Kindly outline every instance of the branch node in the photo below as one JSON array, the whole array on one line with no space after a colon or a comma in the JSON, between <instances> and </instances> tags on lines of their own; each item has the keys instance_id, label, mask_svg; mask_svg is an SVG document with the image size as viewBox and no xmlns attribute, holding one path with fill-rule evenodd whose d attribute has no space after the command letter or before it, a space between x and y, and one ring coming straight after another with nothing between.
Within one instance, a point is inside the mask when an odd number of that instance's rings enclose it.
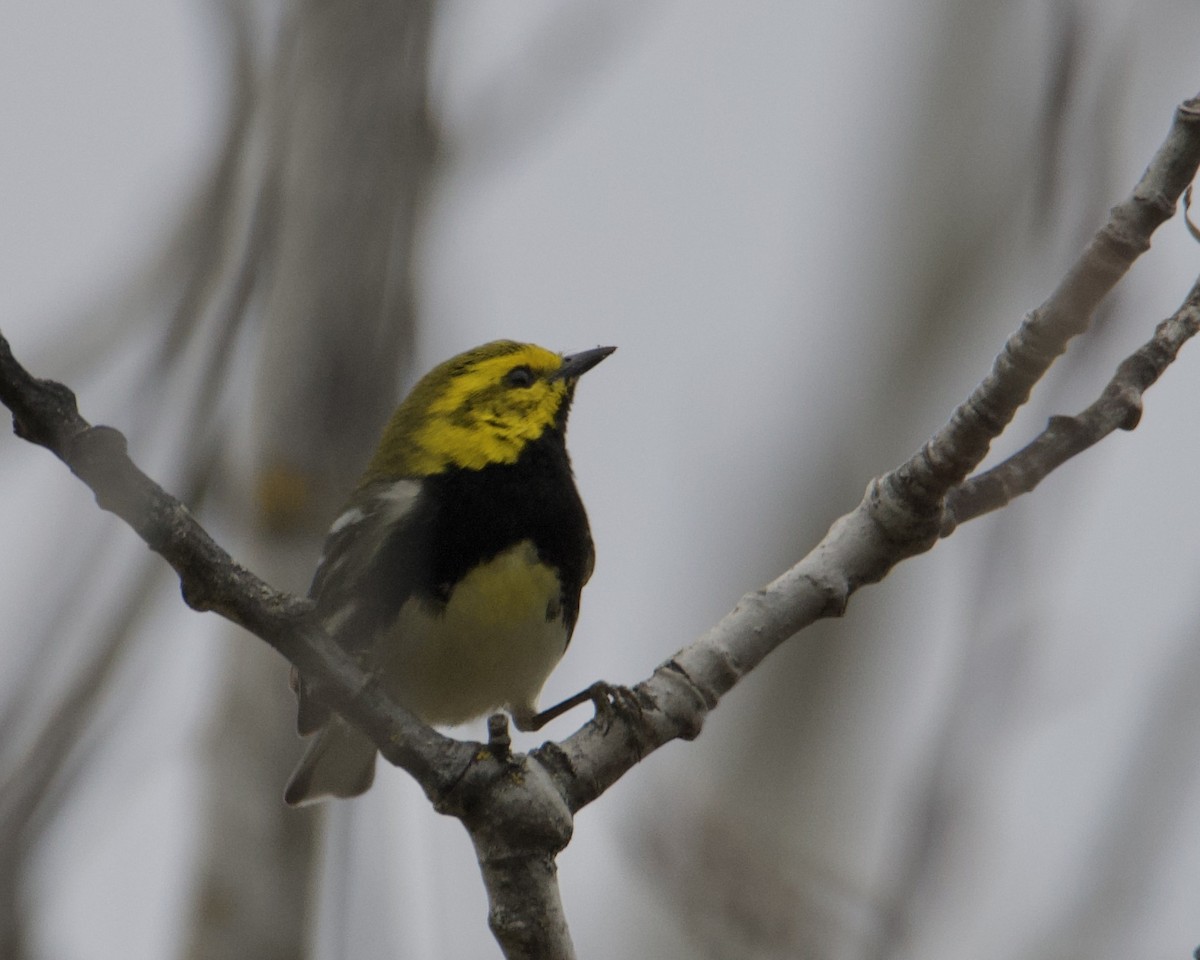
<instances>
[{"instance_id":1,"label":"branch node","mask_svg":"<svg viewBox=\"0 0 1200 960\"><path fill-rule=\"evenodd\" d=\"M1119 425L1120 430L1131 431L1138 427L1143 411L1143 399L1140 393L1131 387L1126 386L1120 392L1120 400L1126 408L1125 416Z\"/></svg>"},{"instance_id":2,"label":"branch node","mask_svg":"<svg viewBox=\"0 0 1200 960\"><path fill-rule=\"evenodd\" d=\"M881 535L890 543L904 551L904 555L915 555L929 549L938 539L944 511L944 491L938 485L931 490L928 478L931 472L905 471L907 464L869 484L867 505L868 515Z\"/></svg>"},{"instance_id":3,"label":"branch node","mask_svg":"<svg viewBox=\"0 0 1200 960\"><path fill-rule=\"evenodd\" d=\"M127 441L124 435L114 428L95 424L61 439L61 456L75 474L92 488L97 504L103 509L128 519L139 497L132 481L119 476L120 467L129 463Z\"/></svg>"},{"instance_id":4,"label":"branch node","mask_svg":"<svg viewBox=\"0 0 1200 960\"><path fill-rule=\"evenodd\" d=\"M506 762L511 758L511 740L507 715L500 711L489 716L487 721L488 737L488 751L497 761Z\"/></svg>"},{"instance_id":5,"label":"branch node","mask_svg":"<svg viewBox=\"0 0 1200 960\"><path fill-rule=\"evenodd\" d=\"M211 589L199 578L181 577L180 582L182 598L187 606L197 612L210 612L213 607L213 598Z\"/></svg>"},{"instance_id":6,"label":"branch node","mask_svg":"<svg viewBox=\"0 0 1200 960\"><path fill-rule=\"evenodd\" d=\"M74 423L79 419L75 393L63 384L56 381L33 378L22 368L20 372L30 388L27 397L27 411L33 415L28 417L13 408L13 424L14 434L21 439L55 450L56 429ZM28 406L35 405L37 409L29 410ZM11 353L6 351L7 355L11 359Z\"/></svg>"},{"instance_id":7,"label":"branch node","mask_svg":"<svg viewBox=\"0 0 1200 960\"><path fill-rule=\"evenodd\" d=\"M104 425L95 425L72 436L64 444L64 457L79 471L88 471L104 464L110 464L128 457L128 441L118 429Z\"/></svg>"},{"instance_id":8,"label":"branch node","mask_svg":"<svg viewBox=\"0 0 1200 960\"><path fill-rule=\"evenodd\" d=\"M699 735L708 712L716 705L716 699L706 693L676 658L672 658L664 663L661 669L670 672L685 683L685 687L692 696L696 708L683 711L674 711L671 718L677 722L680 738L687 741L695 740Z\"/></svg>"},{"instance_id":9,"label":"branch node","mask_svg":"<svg viewBox=\"0 0 1200 960\"><path fill-rule=\"evenodd\" d=\"M823 575L805 574L803 579L811 585L820 595L824 601L820 611L820 618L840 618L844 615L848 607L851 590L849 583L844 577L831 573Z\"/></svg>"},{"instance_id":10,"label":"branch node","mask_svg":"<svg viewBox=\"0 0 1200 960\"><path fill-rule=\"evenodd\" d=\"M1134 191L1133 196L1138 203L1154 211L1163 220L1170 218L1175 213L1175 202L1173 198L1160 190L1147 190L1139 189ZM1150 244L1149 239L1147 238L1140 242L1135 247L1139 252L1149 248Z\"/></svg>"}]
</instances>

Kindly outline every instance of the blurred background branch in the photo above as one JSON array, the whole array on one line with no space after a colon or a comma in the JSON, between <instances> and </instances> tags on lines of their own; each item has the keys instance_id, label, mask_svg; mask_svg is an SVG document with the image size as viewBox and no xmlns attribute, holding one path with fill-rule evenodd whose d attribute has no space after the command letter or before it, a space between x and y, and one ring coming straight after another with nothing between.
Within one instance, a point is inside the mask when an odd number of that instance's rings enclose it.
<instances>
[{"instance_id":1,"label":"blurred background branch","mask_svg":"<svg viewBox=\"0 0 1200 960\"><path fill-rule=\"evenodd\" d=\"M320 534L407 372L494 336L517 336L560 349L618 342L624 372L576 414L574 457L600 554L576 640L546 695L643 676L854 504L866 478L905 456L967 388L1013 317L1054 280L1161 134L1163 107L1192 92L1200 9L1184 0L963 6L934 0L849 6L458 2L401 4L226 1L154 3L70 9L71 32L55 28L54 5L9 5L0 20L0 170L14 188L0 194L4 315L29 317L13 344L34 369L78 385L89 410L128 429L137 458L171 489L192 494L207 526L281 587L304 590ZM993 521L983 518L855 604L847 618L777 652L687 752L664 751L581 821L563 868L564 898L582 954L639 957L1041 956L1083 942L1093 958L1191 951L1200 839L1186 700L1197 618L1187 601L1200 558L1184 531L1200 521L1178 484L1193 468L1188 377L1157 386L1154 414ZM166 578L143 579L144 556L51 471L26 470L0 439L6 504L26 503L29 488L64 505L60 538L11 509L1 522L22 556L1 578L0 807L0 955L95 958L307 951L320 957L477 956L491 950L472 851L400 779L384 775L368 798L327 810L324 840L278 805L279 773L298 753L281 665L239 663L256 645L215 640L168 613L181 605ZM1136 342L1117 320L1135 313L1110 300L1095 335L1058 366L1015 434L1035 434L1049 413L1084 406ZM1170 314L1195 257L1166 230L1126 283L1138 316Z\"/></svg>"},{"instance_id":2,"label":"blurred background branch","mask_svg":"<svg viewBox=\"0 0 1200 960\"><path fill-rule=\"evenodd\" d=\"M260 569L273 582L304 592L322 532L343 498L392 403L408 364L413 334L412 265L417 229L436 151L425 105L431 4L369 2L299 3L283 11L228 0L213 7L228 59L225 130L211 170L160 257L137 284L144 307L105 329L89 318L55 344L55 367L81 374L109 365L131 337L153 344L130 398L133 444L162 425L161 409L174 403L190 370L190 396L177 421L189 425L161 453L191 507L203 513L212 500L221 524L240 531ZM313 814L285 811L278 798L297 747L283 665L269 651L229 638L204 739L195 801L198 851L191 918L182 949L187 957L297 957L305 954L306 924L316 849ZM123 647L138 635L162 579L144 558L113 601L112 623L103 630L75 616L83 656L70 683L49 707L28 695L53 674L44 656L28 663L28 677L5 702L6 729L29 727L23 752L6 754L0 844L7 853L0 871L1 954L17 960L25 955L21 904L27 892L28 851L76 779L71 766L93 755L79 747L112 690ZM95 604L98 595L72 569L93 580L109 542L99 539L51 592ZM227 402L230 379L251 377L256 385L256 417L250 422ZM229 472L228 443L242 432L255 451L255 480ZM48 651L63 643L61 614L32 649Z\"/></svg>"}]
</instances>

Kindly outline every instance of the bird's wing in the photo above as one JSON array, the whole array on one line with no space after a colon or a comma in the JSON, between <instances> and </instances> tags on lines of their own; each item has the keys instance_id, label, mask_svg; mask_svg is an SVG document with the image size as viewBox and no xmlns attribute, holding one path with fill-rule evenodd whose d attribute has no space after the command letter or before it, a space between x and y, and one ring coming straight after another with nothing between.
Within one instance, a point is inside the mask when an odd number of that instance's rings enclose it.
<instances>
[{"instance_id":1,"label":"bird's wing","mask_svg":"<svg viewBox=\"0 0 1200 960\"><path fill-rule=\"evenodd\" d=\"M380 629L389 626L406 600L423 581L433 507L420 496L420 483L411 479L376 483L361 490L332 524L308 594L316 601L316 614L329 635L367 671L373 667L371 655ZM309 734L325 724L329 710L306 693L301 680L292 676L299 702L298 725L301 734Z\"/></svg>"}]
</instances>

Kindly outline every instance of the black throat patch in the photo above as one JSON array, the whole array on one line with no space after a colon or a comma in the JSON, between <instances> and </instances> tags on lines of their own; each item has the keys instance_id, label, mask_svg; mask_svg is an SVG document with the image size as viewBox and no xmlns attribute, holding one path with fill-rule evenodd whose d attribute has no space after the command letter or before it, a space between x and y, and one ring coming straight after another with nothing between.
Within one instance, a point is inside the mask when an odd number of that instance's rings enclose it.
<instances>
[{"instance_id":1,"label":"black throat patch","mask_svg":"<svg viewBox=\"0 0 1200 960\"><path fill-rule=\"evenodd\" d=\"M417 596L434 604L444 604L453 586L472 569L525 540L532 542L541 561L556 570L562 587L561 608L569 635L577 618L580 593L591 561L593 547L585 511L575 486L562 432L553 428L528 445L515 463L492 465L479 470L455 469L425 478L409 525L381 548L372 574L375 611L394 615L409 596Z\"/></svg>"}]
</instances>

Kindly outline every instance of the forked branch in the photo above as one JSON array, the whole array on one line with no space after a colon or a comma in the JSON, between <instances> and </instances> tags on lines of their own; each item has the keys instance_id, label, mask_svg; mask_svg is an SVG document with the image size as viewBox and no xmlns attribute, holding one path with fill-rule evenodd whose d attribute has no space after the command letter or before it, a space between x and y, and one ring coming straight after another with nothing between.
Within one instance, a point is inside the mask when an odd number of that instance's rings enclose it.
<instances>
[{"instance_id":1,"label":"forked branch","mask_svg":"<svg viewBox=\"0 0 1200 960\"><path fill-rule=\"evenodd\" d=\"M1071 338L1085 330L1096 307L1149 244L1153 231L1169 216L1200 165L1200 95L1181 104L1165 140L1128 198L1115 207L1062 281L1042 305L1027 315L998 356L991 371L952 415L950 421L901 466L870 483L858 508L837 520L820 543L796 565L763 589L747 595L708 633L673 656L633 690L639 709L615 721L589 724L560 744L546 744L540 755L552 768L575 810L591 802L645 755L670 740L694 737L718 700L777 646L817 619L840 615L859 586L879 581L901 560L927 550L955 527L947 506L958 507L954 492L975 468ZM1140 365L1140 350L1121 369ZM1157 357L1164 367L1175 355Z\"/></svg>"},{"instance_id":2,"label":"forked branch","mask_svg":"<svg viewBox=\"0 0 1200 960\"><path fill-rule=\"evenodd\" d=\"M450 740L419 723L379 688L310 621L311 603L276 591L232 560L181 505L130 462L122 435L109 427L93 427L79 415L70 389L33 378L13 357L6 341L0 336L0 400L12 410L17 435L54 451L94 492L100 506L119 515L177 571L189 606L217 612L266 640L299 668L323 699L370 735L387 759L412 773L440 811L460 817L472 835L488 887L493 929L508 957L571 957L573 953L557 890L554 858L570 838L572 814L596 798L648 754L672 739L692 739L720 698L782 642L817 619L840 615L857 588L879 580L903 559L927 550L958 523L1009 502L1077 452L1116 429L1136 426L1142 392L1156 381L1200 323L1200 283L1149 343L1123 363L1102 397L1076 418L1057 418L1029 447L973 481L964 482L1071 338L1085 330L1097 305L1149 245L1150 235L1171 213L1200 163L1200 97L1180 105L1169 135L1128 199L1116 207L1054 293L1022 321L989 373L944 426L903 465L870 483L859 507L839 520L804 559L769 585L747 596L707 634L683 649L572 736L523 755L495 756L480 745Z\"/></svg>"},{"instance_id":3,"label":"forked branch","mask_svg":"<svg viewBox=\"0 0 1200 960\"><path fill-rule=\"evenodd\" d=\"M1176 358L1182 346L1200 330L1200 281L1199 277L1180 308L1157 326L1153 337L1122 362L1098 399L1075 416L1054 416L1043 431L1025 447L996 466L966 481L948 494L941 535L948 536L956 525L1005 506L1018 496L1030 492L1055 469L1115 431L1135 429L1142 415L1142 399L1145 391L1157 381Z\"/></svg>"}]
</instances>

